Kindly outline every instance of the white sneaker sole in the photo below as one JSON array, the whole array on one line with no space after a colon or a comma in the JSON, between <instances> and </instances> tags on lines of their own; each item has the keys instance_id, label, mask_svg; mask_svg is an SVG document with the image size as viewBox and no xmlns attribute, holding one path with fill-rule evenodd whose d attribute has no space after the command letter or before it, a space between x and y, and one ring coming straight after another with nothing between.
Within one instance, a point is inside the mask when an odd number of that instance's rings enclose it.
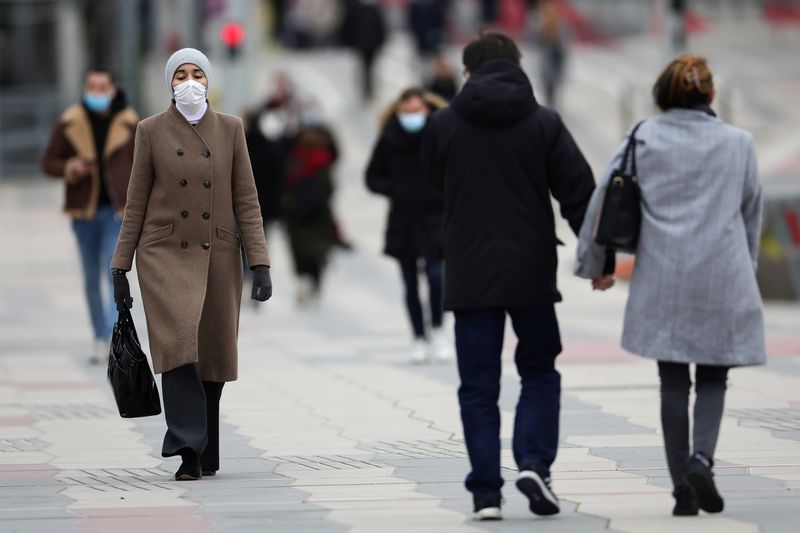
<instances>
[{"instance_id":1,"label":"white sneaker sole","mask_svg":"<svg viewBox=\"0 0 800 533\"><path fill-rule=\"evenodd\" d=\"M495 521L502 520L502 515L500 507L486 507L474 513L473 519L476 521Z\"/></svg>"},{"instance_id":2,"label":"white sneaker sole","mask_svg":"<svg viewBox=\"0 0 800 533\"><path fill-rule=\"evenodd\" d=\"M537 515L546 516L554 515L559 513L560 509L558 500L542 479L536 472L530 471L522 471L516 483L518 489L528 498L530 503L529 507L530 511Z\"/></svg>"}]
</instances>

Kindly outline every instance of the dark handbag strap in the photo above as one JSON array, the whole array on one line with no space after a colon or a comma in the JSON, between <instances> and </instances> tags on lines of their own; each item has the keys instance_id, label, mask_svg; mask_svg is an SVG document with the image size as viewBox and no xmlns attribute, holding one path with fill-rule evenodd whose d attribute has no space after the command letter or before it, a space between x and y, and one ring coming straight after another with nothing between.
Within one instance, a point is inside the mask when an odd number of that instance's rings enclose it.
<instances>
[{"instance_id":1,"label":"dark handbag strap","mask_svg":"<svg viewBox=\"0 0 800 533\"><path fill-rule=\"evenodd\" d=\"M628 166L628 162L629 158L632 158L631 169L631 176L637 176L636 162L636 158L635 154L636 150L636 134L639 128L644 123L644 119L635 125L630 134L624 153L622 163L619 170L620 172L625 173Z\"/></svg>"}]
</instances>

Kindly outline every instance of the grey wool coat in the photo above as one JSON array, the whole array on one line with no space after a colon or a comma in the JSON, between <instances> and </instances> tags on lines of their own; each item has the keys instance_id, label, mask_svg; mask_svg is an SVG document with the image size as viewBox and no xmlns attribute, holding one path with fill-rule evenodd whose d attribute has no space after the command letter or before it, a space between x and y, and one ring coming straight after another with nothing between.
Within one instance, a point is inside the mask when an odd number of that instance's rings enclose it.
<instances>
[{"instance_id":1,"label":"grey wool coat","mask_svg":"<svg viewBox=\"0 0 800 533\"><path fill-rule=\"evenodd\" d=\"M161 373L191 363L197 363L201 378L206 381L231 381L237 379L237 337L243 273L240 248L243 243L250 266L270 265L258 200L241 121L235 117L208 110L196 126L192 126L172 104L167 111L141 121L136 131L134 158L123 224L111 267L129 271L135 254L155 371Z\"/></svg>"},{"instance_id":2,"label":"grey wool coat","mask_svg":"<svg viewBox=\"0 0 800 533\"><path fill-rule=\"evenodd\" d=\"M642 198L642 225L625 317L622 345L627 351L662 361L728 366L765 364L766 357L761 298L755 276L760 240L762 200L752 136L701 110L673 109L643 123L637 133L637 169ZM590 279L601 275L605 251L593 242L593 233L612 171L619 166L626 139L615 154L593 196L581 231L575 270L577 275Z\"/></svg>"}]
</instances>

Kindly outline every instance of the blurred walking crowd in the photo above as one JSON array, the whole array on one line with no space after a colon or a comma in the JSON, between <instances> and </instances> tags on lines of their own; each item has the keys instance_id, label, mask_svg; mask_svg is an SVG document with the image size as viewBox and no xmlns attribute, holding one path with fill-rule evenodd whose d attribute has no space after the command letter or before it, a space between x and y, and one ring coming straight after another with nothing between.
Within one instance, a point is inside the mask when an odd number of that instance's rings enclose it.
<instances>
[{"instance_id":1,"label":"blurred walking crowd","mask_svg":"<svg viewBox=\"0 0 800 533\"><path fill-rule=\"evenodd\" d=\"M519 471L516 483L536 515L556 515L561 507L550 481L558 446L561 382L555 363L562 346L555 305L559 301L554 200L579 241L574 271L602 292L614 287L615 256L620 249L637 254L621 342L628 351L657 361L666 459L674 485L675 515L722 512L724 503L714 483L713 468L729 368L765 363L762 305L755 278L762 204L752 135L722 122L712 109L715 93L713 74L704 57L680 55L663 68L653 86L653 102L662 112L632 127L597 182L580 149L557 111L538 102L515 41L504 33L487 30L462 49L465 84L457 91L448 66L436 61L437 80L428 87L407 87L387 107L364 173L365 187L389 200L384 252L396 261L413 342L409 356L414 363L453 358L443 326L443 311L453 312L461 415L471 470L466 479L478 521L502 518L502 490L499 399L506 316L518 337L514 360L522 383L511 445ZM136 260L155 371L162 374L167 431L162 455L182 457L177 480L214 476L219 466L219 403L224 383L237 379L238 314L245 271L252 277L251 299L262 303L273 293L265 232L278 221L285 226L300 287L296 300L303 306L318 300L331 251L352 248L332 204L339 145L317 102L298 93L286 73L277 73L267 99L243 120L214 111L207 102L208 88L216 82L209 59L197 49L177 50L165 65L166 112L139 121L109 71L97 68L86 74L83 101L68 108L54 127L42 168L65 182L65 202L79 246L96 345L93 361L103 361L114 314L132 304L127 276ZM543 30L553 64L564 64L559 25L544 6ZM101 297L102 279L111 276L114 299ZM696 399L692 417L689 412L693 364ZM427 282L429 301L421 301L420 278ZM554 100L554 85L545 83L548 100ZM364 80L365 97L372 94L371 81ZM365 52L367 70L374 57Z\"/></svg>"}]
</instances>

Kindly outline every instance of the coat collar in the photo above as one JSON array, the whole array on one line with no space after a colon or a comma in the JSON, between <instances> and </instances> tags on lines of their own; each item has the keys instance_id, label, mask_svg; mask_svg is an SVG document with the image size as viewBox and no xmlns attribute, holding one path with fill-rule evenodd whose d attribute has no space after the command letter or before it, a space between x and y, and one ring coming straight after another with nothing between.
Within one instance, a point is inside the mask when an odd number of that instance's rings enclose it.
<instances>
[{"instance_id":1,"label":"coat collar","mask_svg":"<svg viewBox=\"0 0 800 533\"><path fill-rule=\"evenodd\" d=\"M92 127L86 110L82 105L76 104L68 108L62 115L61 119L65 126L64 134L79 156L88 160L96 160L97 156L93 135ZM103 157L107 158L114 152L129 142L132 136L132 132L139 120L138 116L132 108L127 107L112 116L106 140Z\"/></svg>"},{"instance_id":2,"label":"coat collar","mask_svg":"<svg viewBox=\"0 0 800 533\"><path fill-rule=\"evenodd\" d=\"M180 111L176 107L174 101L171 101L169 108L166 113L171 119L180 123L182 128L187 128L192 131L195 136L196 134L206 147L210 149L210 143L205 139L210 139L214 134L216 130L218 115L212 108L210 102L204 115L196 125L189 123Z\"/></svg>"}]
</instances>

